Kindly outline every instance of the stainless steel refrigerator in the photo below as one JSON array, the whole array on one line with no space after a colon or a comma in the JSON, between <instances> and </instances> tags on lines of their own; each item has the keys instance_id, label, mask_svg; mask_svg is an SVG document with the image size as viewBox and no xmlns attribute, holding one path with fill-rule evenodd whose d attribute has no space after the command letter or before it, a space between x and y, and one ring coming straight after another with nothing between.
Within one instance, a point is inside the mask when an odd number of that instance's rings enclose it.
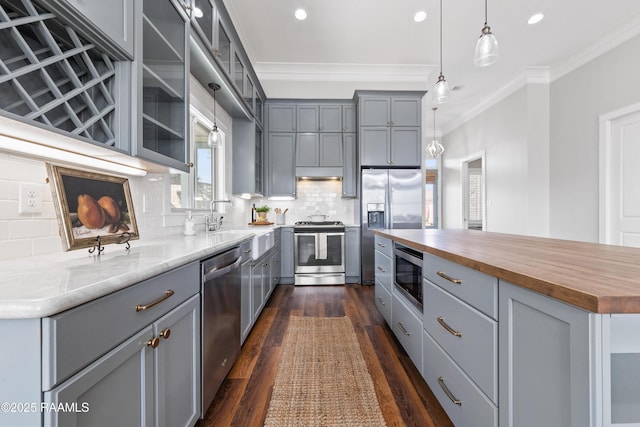
<instances>
[{"instance_id":1,"label":"stainless steel refrigerator","mask_svg":"<svg viewBox=\"0 0 640 427\"><path fill-rule=\"evenodd\" d=\"M370 285L374 283L374 229L404 229L423 228L422 174L420 169L363 169L361 179L361 255L362 259L361 268L361 279L363 284Z\"/></svg>"}]
</instances>

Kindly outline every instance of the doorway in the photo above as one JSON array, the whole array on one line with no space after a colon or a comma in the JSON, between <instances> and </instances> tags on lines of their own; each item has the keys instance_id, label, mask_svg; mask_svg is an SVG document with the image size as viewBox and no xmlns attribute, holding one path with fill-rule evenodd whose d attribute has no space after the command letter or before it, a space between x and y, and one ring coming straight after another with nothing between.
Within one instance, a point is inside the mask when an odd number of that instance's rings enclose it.
<instances>
[{"instance_id":1,"label":"doorway","mask_svg":"<svg viewBox=\"0 0 640 427\"><path fill-rule=\"evenodd\" d=\"M461 164L462 199L462 226L467 229L474 230L486 230L486 224L485 184L485 172L486 166L484 150L463 160Z\"/></svg>"},{"instance_id":2,"label":"doorway","mask_svg":"<svg viewBox=\"0 0 640 427\"><path fill-rule=\"evenodd\" d=\"M640 103L600 116L600 163L599 167L600 195L599 203L600 207L599 243L636 247L640 247L640 193L637 186L640 181L640 170L637 165L640 160Z\"/></svg>"}]
</instances>

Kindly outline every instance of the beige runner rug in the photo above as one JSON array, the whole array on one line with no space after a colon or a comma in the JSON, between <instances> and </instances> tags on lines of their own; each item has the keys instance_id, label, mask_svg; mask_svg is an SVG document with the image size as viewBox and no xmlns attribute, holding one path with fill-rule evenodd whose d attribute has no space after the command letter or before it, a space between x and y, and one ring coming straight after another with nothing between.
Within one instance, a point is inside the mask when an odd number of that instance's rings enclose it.
<instances>
[{"instance_id":1,"label":"beige runner rug","mask_svg":"<svg viewBox=\"0 0 640 427\"><path fill-rule=\"evenodd\" d=\"M265 426L272 427L295 426L386 426L377 398L372 379L369 373L351 322L347 317L336 318L298 317L292 316L284 339L282 351L269 408L266 417Z\"/></svg>"}]
</instances>

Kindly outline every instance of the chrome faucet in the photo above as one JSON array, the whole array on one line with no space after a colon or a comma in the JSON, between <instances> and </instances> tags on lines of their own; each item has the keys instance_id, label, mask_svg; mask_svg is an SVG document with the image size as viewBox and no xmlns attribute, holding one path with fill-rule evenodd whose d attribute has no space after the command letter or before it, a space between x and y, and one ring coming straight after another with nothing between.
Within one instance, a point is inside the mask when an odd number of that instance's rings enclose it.
<instances>
[{"instance_id":1,"label":"chrome faucet","mask_svg":"<svg viewBox=\"0 0 640 427\"><path fill-rule=\"evenodd\" d=\"M212 200L210 203L210 216L205 217L205 225L207 231L218 231L222 230L222 222L223 216L215 212L214 205L217 203L227 203L231 205L229 206L234 206L232 200L228 199L229 200Z\"/></svg>"}]
</instances>

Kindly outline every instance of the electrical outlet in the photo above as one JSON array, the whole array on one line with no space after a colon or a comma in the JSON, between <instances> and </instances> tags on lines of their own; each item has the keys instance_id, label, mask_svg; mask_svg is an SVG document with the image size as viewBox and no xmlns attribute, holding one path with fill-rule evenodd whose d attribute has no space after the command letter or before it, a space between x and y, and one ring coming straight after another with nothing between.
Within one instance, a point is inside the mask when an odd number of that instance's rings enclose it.
<instances>
[{"instance_id":1,"label":"electrical outlet","mask_svg":"<svg viewBox=\"0 0 640 427\"><path fill-rule=\"evenodd\" d=\"M19 186L19 213L42 213L42 191L41 186L34 184L29 184L21 183Z\"/></svg>"}]
</instances>

